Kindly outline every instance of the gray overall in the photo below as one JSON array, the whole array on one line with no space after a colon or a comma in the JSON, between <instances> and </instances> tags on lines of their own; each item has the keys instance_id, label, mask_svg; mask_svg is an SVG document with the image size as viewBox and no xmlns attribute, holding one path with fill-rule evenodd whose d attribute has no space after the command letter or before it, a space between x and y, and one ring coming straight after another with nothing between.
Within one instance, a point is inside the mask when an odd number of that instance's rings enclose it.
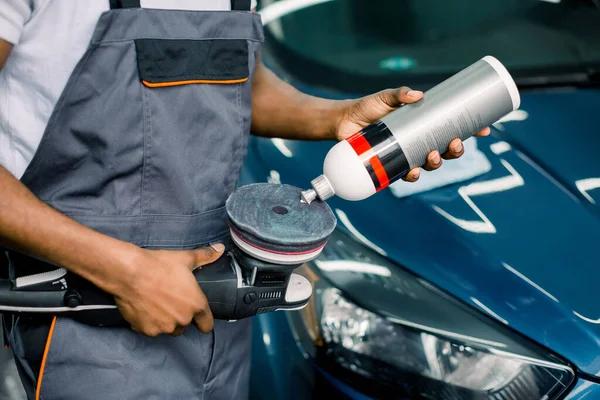
<instances>
[{"instance_id":1,"label":"gray overall","mask_svg":"<svg viewBox=\"0 0 600 400\"><path fill-rule=\"evenodd\" d=\"M226 240L228 235L225 202L235 186L245 154L251 119L251 90L253 70L263 38L262 24L259 15L245 11L181 11L136 8L111 9L101 16L88 49L72 74L53 112L38 150L21 181L43 201L76 220L100 232L145 248L191 249ZM251 321L227 322L217 320L212 334L202 334L192 325L179 337L164 336L149 338L125 328L93 327L62 317L57 318L51 328L44 321L47 338L40 340L34 325L19 316L8 335L29 398L78 400L85 399L245 399L248 391ZM10 274L20 276L38 272L14 255Z\"/></svg>"}]
</instances>

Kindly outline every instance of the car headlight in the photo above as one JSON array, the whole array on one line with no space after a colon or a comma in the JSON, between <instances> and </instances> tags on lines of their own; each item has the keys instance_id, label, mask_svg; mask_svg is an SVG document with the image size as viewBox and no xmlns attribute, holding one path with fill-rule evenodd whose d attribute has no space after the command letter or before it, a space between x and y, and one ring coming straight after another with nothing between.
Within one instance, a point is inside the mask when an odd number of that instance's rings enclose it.
<instances>
[{"instance_id":1,"label":"car headlight","mask_svg":"<svg viewBox=\"0 0 600 400\"><path fill-rule=\"evenodd\" d=\"M303 266L301 272L314 283L315 289L311 303L303 310L288 314L295 335L303 351L326 371L373 397L396 397L436 399L489 399L500 400L555 399L564 394L574 380L574 373L567 363L534 343L529 342L500 324L470 308L385 258L359 244L341 232L335 232L320 257L312 263Z\"/></svg>"}]
</instances>

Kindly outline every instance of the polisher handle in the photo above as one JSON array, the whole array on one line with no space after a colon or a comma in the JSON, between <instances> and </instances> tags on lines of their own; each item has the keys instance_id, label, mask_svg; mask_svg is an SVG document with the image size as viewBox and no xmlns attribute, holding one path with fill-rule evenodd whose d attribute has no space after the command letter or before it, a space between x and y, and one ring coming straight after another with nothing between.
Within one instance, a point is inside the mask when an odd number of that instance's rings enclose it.
<instances>
[{"instance_id":1,"label":"polisher handle","mask_svg":"<svg viewBox=\"0 0 600 400\"><path fill-rule=\"evenodd\" d=\"M238 290L242 283L241 271L237 271L231 255L226 254L214 262L197 269L193 273L202 290L206 296L214 318L228 320L234 319Z\"/></svg>"},{"instance_id":2,"label":"polisher handle","mask_svg":"<svg viewBox=\"0 0 600 400\"><path fill-rule=\"evenodd\" d=\"M65 291L13 291L13 283L9 280L0 280L0 311L13 311L17 312L30 311L34 311L40 307L53 308L65 307L64 302Z\"/></svg>"},{"instance_id":3,"label":"polisher handle","mask_svg":"<svg viewBox=\"0 0 600 400\"><path fill-rule=\"evenodd\" d=\"M106 326L127 325L115 304L113 297L90 284L81 286L75 283L79 279L63 269L25 278L34 283L27 286L19 285L9 280L0 280L0 312L64 315L88 324L98 326ZM275 310L299 308L307 303L311 292L310 283L301 277L291 274L291 280L287 278L280 281L263 281L261 286L248 286L244 284L241 268L231 253L227 253L215 262L197 269L193 273L199 285L206 296L214 318L224 320L236 320Z\"/></svg>"},{"instance_id":4,"label":"polisher handle","mask_svg":"<svg viewBox=\"0 0 600 400\"><path fill-rule=\"evenodd\" d=\"M25 278L36 282L28 287L20 287L14 282L10 280L0 280L0 312L4 312L65 315L92 325L122 325L127 324L116 307L113 297L92 285L86 285L82 287L72 287L73 283L77 278L69 274L63 269L58 269L49 273L36 275ZM193 272L196 279L207 298L214 318L228 320L233 319L238 295L237 290L241 283L241 271L237 271L231 255L227 254L211 264L198 269ZM55 285L62 279L65 285Z\"/></svg>"}]
</instances>

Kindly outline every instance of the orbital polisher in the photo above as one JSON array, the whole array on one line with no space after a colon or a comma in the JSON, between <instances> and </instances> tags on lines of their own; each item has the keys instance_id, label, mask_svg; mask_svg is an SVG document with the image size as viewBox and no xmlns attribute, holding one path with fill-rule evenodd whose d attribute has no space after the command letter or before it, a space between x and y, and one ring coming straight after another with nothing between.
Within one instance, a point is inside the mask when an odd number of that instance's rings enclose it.
<instances>
[{"instance_id":1,"label":"orbital polisher","mask_svg":"<svg viewBox=\"0 0 600 400\"><path fill-rule=\"evenodd\" d=\"M301 201L301 190L288 185L260 183L239 187L227 200L226 207L230 226L231 245L220 259L193 272L208 301L214 317L218 319L236 320L267 312L300 309L308 304L312 291L311 283L305 277L292 273L299 266L316 258L321 252L336 225L336 218L327 204L319 201L308 204ZM63 268L59 268L52 271L17 278L13 280L0 280L0 310L16 313L47 313L64 315L94 325L117 325L125 323L115 304L113 297Z\"/></svg>"}]
</instances>

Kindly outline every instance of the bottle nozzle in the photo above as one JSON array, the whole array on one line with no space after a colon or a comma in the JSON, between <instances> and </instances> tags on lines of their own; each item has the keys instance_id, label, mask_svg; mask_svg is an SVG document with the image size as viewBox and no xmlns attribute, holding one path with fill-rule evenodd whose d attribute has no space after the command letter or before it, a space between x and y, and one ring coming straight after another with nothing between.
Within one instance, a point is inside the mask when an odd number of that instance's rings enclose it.
<instances>
[{"instance_id":1,"label":"bottle nozzle","mask_svg":"<svg viewBox=\"0 0 600 400\"><path fill-rule=\"evenodd\" d=\"M301 200L303 203L310 204L317 198L317 194L315 190L314 189L310 189L301 192Z\"/></svg>"}]
</instances>

